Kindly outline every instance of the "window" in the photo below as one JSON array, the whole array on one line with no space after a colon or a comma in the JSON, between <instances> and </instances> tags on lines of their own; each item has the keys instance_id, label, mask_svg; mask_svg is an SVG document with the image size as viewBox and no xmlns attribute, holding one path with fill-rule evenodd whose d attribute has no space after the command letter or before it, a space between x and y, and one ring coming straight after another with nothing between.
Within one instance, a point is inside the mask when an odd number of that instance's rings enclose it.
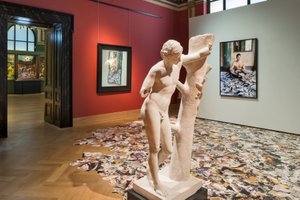
<instances>
[{"instance_id":1,"label":"window","mask_svg":"<svg viewBox=\"0 0 300 200\"><path fill-rule=\"evenodd\" d=\"M247 0L226 0L226 9L230 9L243 6L247 5Z\"/></svg>"},{"instance_id":2,"label":"window","mask_svg":"<svg viewBox=\"0 0 300 200\"><path fill-rule=\"evenodd\" d=\"M210 4L210 13L218 12L223 10L223 1L219 0L217 1L212 1Z\"/></svg>"},{"instance_id":3,"label":"window","mask_svg":"<svg viewBox=\"0 0 300 200\"><path fill-rule=\"evenodd\" d=\"M28 26L15 24L11 26L8 31L8 45L7 43L8 50L17 51L25 51L34 52L35 50L35 34Z\"/></svg>"},{"instance_id":4,"label":"window","mask_svg":"<svg viewBox=\"0 0 300 200\"><path fill-rule=\"evenodd\" d=\"M208 0L207 3L207 7L208 13L213 13L221 11L230 9L235 8L252 4L259 3L259 2L268 1L266 0Z\"/></svg>"}]
</instances>

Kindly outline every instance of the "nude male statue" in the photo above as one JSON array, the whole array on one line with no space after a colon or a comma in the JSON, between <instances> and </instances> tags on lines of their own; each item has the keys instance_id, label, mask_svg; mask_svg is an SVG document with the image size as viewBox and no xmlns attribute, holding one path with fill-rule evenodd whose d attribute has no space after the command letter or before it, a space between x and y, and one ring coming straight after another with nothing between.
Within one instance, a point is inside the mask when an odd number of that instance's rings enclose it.
<instances>
[{"instance_id":1,"label":"nude male statue","mask_svg":"<svg viewBox=\"0 0 300 200\"><path fill-rule=\"evenodd\" d=\"M163 59L152 67L143 82L140 92L141 96L145 99L141 109L141 116L145 125L145 129L149 143L149 152L148 163L149 167L148 171L150 184L159 195L166 196L168 192L159 179L158 175L159 165L163 163L172 152L172 136L168 110L172 95L176 88L176 84L178 81L181 67L183 63L198 59L203 56L210 54L211 48L211 44L196 53L186 55L182 54L183 49L179 42L173 40L169 40L163 44L160 54Z\"/></svg>"}]
</instances>

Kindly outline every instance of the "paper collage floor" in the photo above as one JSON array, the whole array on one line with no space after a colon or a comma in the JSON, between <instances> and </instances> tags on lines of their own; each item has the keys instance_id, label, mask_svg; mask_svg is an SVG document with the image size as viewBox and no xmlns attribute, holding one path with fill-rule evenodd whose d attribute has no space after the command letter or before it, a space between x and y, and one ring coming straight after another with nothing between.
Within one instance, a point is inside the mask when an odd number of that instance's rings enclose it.
<instances>
[{"instance_id":1,"label":"paper collage floor","mask_svg":"<svg viewBox=\"0 0 300 200\"><path fill-rule=\"evenodd\" d=\"M300 136L256 128L200 119L196 119L193 149L191 174L205 181L203 187L208 188L208 195L210 200L225 199L261 199L268 200L285 199L289 200L300 199ZM143 130L143 125L140 120L130 123L114 127L96 130L92 132L90 137L84 138L76 141L75 145L90 145L101 148L106 148L108 153L94 152L83 152L83 157L71 163L71 166L75 166L80 170L86 171L95 170L113 185L117 193L124 194L126 190L132 188L132 181L140 178L144 176L146 172L146 163L148 148L146 136Z\"/></svg>"}]
</instances>

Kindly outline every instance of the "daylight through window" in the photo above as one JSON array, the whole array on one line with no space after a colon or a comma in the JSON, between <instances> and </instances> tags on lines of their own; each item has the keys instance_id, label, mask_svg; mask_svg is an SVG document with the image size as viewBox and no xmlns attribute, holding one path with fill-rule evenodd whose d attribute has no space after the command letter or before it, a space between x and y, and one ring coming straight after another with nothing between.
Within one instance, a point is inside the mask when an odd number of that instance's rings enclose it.
<instances>
[{"instance_id":1,"label":"daylight through window","mask_svg":"<svg viewBox=\"0 0 300 200\"><path fill-rule=\"evenodd\" d=\"M239 7L244 6L261 2L268 1L266 0L208 0L207 3L207 7L208 13L213 13L221 11L230 9Z\"/></svg>"},{"instance_id":2,"label":"daylight through window","mask_svg":"<svg viewBox=\"0 0 300 200\"><path fill-rule=\"evenodd\" d=\"M8 46L7 44L8 50L19 51L25 51L34 52L35 50L35 36L33 31L27 26L15 24L11 26L8 31Z\"/></svg>"}]
</instances>

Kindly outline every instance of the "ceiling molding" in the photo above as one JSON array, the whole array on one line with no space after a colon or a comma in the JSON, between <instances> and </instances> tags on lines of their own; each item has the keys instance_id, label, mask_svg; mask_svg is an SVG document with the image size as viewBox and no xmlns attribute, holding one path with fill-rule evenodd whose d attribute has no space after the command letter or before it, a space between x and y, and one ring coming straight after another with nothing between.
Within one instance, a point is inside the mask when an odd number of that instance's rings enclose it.
<instances>
[{"instance_id":1,"label":"ceiling molding","mask_svg":"<svg viewBox=\"0 0 300 200\"><path fill-rule=\"evenodd\" d=\"M143 0L150 3L151 3L167 8L178 11L186 10L188 7L187 0L182 1L185 3L174 3L174 0Z\"/></svg>"},{"instance_id":2,"label":"ceiling molding","mask_svg":"<svg viewBox=\"0 0 300 200\"><path fill-rule=\"evenodd\" d=\"M125 10L136 13L148 16L157 18L161 18L160 16L150 13L142 11L129 8L120 6L118 5L105 2L104 2L100 0L91 0L89 1L94 2L100 4L101 4L112 7L120 9Z\"/></svg>"}]
</instances>

